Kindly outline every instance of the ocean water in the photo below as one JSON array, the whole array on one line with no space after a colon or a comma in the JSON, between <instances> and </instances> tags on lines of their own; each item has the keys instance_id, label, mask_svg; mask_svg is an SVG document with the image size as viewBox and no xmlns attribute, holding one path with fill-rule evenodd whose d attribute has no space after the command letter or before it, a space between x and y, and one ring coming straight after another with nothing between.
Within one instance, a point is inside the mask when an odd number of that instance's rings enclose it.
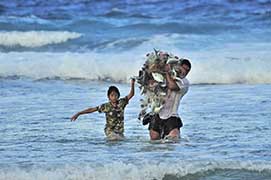
<instances>
[{"instance_id":1,"label":"ocean water","mask_svg":"<svg viewBox=\"0 0 271 180\"><path fill-rule=\"evenodd\" d=\"M27 0L1 0L0 6L0 180L63 179L77 180L86 179L152 179L174 180L178 179L193 180L230 180L234 179L263 180L271 180L271 99L271 2L267 0L243 1L225 0L203 1L164 1L160 0L144 1L123 1L61 0L55 1ZM122 97L129 93L129 78L136 75L144 62L144 56L154 48L173 53L179 56L191 59L192 69L188 77L191 83L190 91L182 100L179 111L185 125L181 130L181 141L177 143L159 143L149 141L147 126L143 126L137 117L140 110L139 103L141 96L137 86L135 95L128 105L125 112L125 140L118 142L107 142L104 133L105 118L103 114L96 113L80 116L76 122L70 122L70 117L76 112L86 108L96 106L107 101L106 93L108 86L115 85L119 87Z\"/></svg>"}]
</instances>

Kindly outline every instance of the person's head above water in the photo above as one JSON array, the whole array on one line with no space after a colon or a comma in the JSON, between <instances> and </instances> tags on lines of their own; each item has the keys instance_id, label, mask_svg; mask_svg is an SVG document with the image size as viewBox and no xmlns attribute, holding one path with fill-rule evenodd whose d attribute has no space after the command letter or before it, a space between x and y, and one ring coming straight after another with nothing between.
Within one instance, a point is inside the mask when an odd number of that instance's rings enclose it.
<instances>
[{"instance_id":1,"label":"person's head above water","mask_svg":"<svg viewBox=\"0 0 271 180\"><path fill-rule=\"evenodd\" d=\"M113 86L110 86L107 92L107 95L110 101L112 102L116 102L120 96L120 93L117 87Z\"/></svg>"},{"instance_id":2,"label":"person's head above water","mask_svg":"<svg viewBox=\"0 0 271 180\"><path fill-rule=\"evenodd\" d=\"M186 75L190 72L191 68L191 64L189 60L187 59L180 59L179 63L178 64L178 68L176 68L178 75L179 73L180 78L182 78L186 77Z\"/></svg>"}]
</instances>

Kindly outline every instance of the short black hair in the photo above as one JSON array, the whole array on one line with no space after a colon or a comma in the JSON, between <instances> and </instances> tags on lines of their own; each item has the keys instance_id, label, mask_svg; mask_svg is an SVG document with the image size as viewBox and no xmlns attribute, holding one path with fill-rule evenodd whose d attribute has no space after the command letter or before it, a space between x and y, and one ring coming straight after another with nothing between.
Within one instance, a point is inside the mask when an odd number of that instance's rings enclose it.
<instances>
[{"instance_id":1,"label":"short black hair","mask_svg":"<svg viewBox=\"0 0 271 180\"><path fill-rule=\"evenodd\" d=\"M107 94L108 98L111 92L115 92L119 95L117 96L120 97L120 93L118 88L115 86L110 86L107 92Z\"/></svg>"},{"instance_id":2,"label":"short black hair","mask_svg":"<svg viewBox=\"0 0 271 180\"><path fill-rule=\"evenodd\" d=\"M189 60L187 59L181 59L180 65L183 65L184 64L188 66L189 68L189 72L191 69L191 64Z\"/></svg>"}]
</instances>

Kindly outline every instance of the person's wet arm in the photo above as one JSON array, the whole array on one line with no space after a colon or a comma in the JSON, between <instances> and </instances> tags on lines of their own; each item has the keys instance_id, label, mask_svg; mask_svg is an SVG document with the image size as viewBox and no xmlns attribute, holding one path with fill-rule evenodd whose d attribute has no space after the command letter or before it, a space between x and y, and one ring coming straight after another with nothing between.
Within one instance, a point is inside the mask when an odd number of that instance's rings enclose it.
<instances>
[{"instance_id":1,"label":"person's wet arm","mask_svg":"<svg viewBox=\"0 0 271 180\"><path fill-rule=\"evenodd\" d=\"M96 107L94 108L89 108L84 110L77 113L71 117L71 121L75 121L80 115L91 113L96 111L99 109Z\"/></svg>"},{"instance_id":2,"label":"person's wet arm","mask_svg":"<svg viewBox=\"0 0 271 180\"><path fill-rule=\"evenodd\" d=\"M135 83L135 79L132 79L131 82L131 88L129 94L127 95L128 101L134 96L135 87L134 89Z\"/></svg>"},{"instance_id":3,"label":"person's wet arm","mask_svg":"<svg viewBox=\"0 0 271 180\"><path fill-rule=\"evenodd\" d=\"M166 78L167 86L170 90L177 91L180 89L176 82L176 80L175 80L170 76L169 72L166 72Z\"/></svg>"}]
</instances>

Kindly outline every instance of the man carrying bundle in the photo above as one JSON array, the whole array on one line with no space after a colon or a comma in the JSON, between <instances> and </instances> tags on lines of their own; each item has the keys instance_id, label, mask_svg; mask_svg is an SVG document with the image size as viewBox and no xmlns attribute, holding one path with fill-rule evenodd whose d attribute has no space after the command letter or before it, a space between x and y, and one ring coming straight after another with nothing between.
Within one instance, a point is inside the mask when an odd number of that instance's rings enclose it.
<instances>
[{"instance_id":1,"label":"man carrying bundle","mask_svg":"<svg viewBox=\"0 0 271 180\"><path fill-rule=\"evenodd\" d=\"M189 60L185 59L180 59L176 66L175 64L175 70L177 75L174 79L170 74L170 66L168 63L165 67L165 76L167 88L167 93L164 99L164 103L162 107L159 112L153 115L146 115L143 120L143 123L149 122L149 134L151 140L157 140L161 139L172 140L174 141L180 139L180 128L183 126L182 121L178 114L178 110L180 102L182 98L188 91L189 86L189 82L186 78L187 74L189 73L191 68L191 64Z\"/></svg>"}]
</instances>

